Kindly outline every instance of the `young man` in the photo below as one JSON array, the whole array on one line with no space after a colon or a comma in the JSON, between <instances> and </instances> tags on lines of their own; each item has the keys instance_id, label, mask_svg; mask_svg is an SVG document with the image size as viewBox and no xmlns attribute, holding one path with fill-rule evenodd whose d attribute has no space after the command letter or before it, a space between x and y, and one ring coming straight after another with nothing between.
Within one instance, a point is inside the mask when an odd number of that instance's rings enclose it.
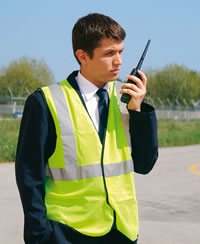
<instances>
[{"instance_id":1,"label":"young man","mask_svg":"<svg viewBox=\"0 0 200 244\"><path fill-rule=\"evenodd\" d=\"M57 84L42 88L30 95L26 103L21 124L16 160L16 178L23 206L25 219L24 236L25 243L31 244L42 243L72 244L121 243L137 243L138 231L138 217L133 172L144 174L148 173L153 167L158 155L157 132L157 124L154 108L142 102L146 92L147 79L142 71L137 71L142 79L132 76L126 76L137 84L126 84L122 86L121 94L127 93L132 97L127 107L130 115L129 127L131 142L131 152L129 148L120 113L115 89L113 81L116 80L122 63L123 41L125 37L125 32L119 24L109 17L99 14L90 14L78 20L73 29L72 38L74 54L80 65L80 71L75 71L65 80Z\"/></svg>"}]
</instances>

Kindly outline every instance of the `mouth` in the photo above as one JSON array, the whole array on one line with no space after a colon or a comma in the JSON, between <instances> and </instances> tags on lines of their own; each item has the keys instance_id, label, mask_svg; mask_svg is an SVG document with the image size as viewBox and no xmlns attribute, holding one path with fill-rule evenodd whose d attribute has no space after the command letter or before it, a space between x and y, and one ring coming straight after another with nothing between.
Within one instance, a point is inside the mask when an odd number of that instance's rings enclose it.
<instances>
[{"instance_id":1,"label":"mouth","mask_svg":"<svg viewBox=\"0 0 200 244\"><path fill-rule=\"evenodd\" d=\"M116 75L117 74L119 73L120 69L114 69L110 71L112 72L112 73Z\"/></svg>"}]
</instances>

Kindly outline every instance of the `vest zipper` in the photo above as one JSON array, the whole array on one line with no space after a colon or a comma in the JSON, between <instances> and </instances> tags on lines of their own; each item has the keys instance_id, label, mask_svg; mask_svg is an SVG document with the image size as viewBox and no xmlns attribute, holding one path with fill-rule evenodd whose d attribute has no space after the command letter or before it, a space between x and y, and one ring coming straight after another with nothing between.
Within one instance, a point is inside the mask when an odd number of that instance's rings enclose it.
<instances>
[{"instance_id":1,"label":"vest zipper","mask_svg":"<svg viewBox=\"0 0 200 244\"><path fill-rule=\"evenodd\" d=\"M106 195L106 201L108 205L112 208L113 212L113 216L114 218L112 228L113 230L113 228L116 229L116 213L112 206L110 205L109 200L108 192L106 184L104 169L103 160L104 150L105 142L106 128L104 131L104 134L102 146L101 161L101 166L103 179Z\"/></svg>"},{"instance_id":2,"label":"vest zipper","mask_svg":"<svg viewBox=\"0 0 200 244\"><path fill-rule=\"evenodd\" d=\"M105 134L106 130L104 130L104 135L102 145L101 161L101 165L103 180L106 194L106 202L111 206L109 202L108 193L108 192L105 179L104 167L103 162L104 149L105 143Z\"/></svg>"}]
</instances>

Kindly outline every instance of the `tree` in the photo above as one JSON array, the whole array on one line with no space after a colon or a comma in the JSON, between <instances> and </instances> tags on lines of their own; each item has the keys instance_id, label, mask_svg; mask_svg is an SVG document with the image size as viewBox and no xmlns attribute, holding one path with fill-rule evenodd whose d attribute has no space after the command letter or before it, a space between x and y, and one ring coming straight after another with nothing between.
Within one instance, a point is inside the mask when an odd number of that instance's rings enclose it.
<instances>
[{"instance_id":1,"label":"tree","mask_svg":"<svg viewBox=\"0 0 200 244\"><path fill-rule=\"evenodd\" d=\"M148 80L148 89L147 87L148 92L147 96L152 97L156 101L159 97L165 104L168 98L174 105L176 100L183 102L184 99L187 103L191 103L192 100L199 100L200 90L200 74L195 71L189 69L184 66L179 65L175 64L173 65L166 65L163 69L159 70L149 71L147 72Z\"/></svg>"},{"instance_id":2,"label":"tree","mask_svg":"<svg viewBox=\"0 0 200 244\"><path fill-rule=\"evenodd\" d=\"M52 83L53 83L54 79L52 72L50 70L44 61L45 60L36 61L38 60L28 57L22 57L18 60L15 60L10 63L8 67L2 68L0 70L0 96L9 96L8 87L10 87L15 97L16 96L27 96L27 89L31 92L42 86L48 85Z\"/></svg>"}]
</instances>

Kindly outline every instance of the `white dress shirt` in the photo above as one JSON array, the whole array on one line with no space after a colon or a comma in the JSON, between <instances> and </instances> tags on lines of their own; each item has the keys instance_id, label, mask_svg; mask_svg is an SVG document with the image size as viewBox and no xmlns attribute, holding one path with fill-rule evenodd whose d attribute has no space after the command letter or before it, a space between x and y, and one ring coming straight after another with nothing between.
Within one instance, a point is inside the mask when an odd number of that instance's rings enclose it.
<instances>
[{"instance_id":1,"label":"white dress shirt","mask_svg":"<svg viewBox=\"0 0 200 244\"><path fill-rule=\"evenodd\" d=\"M96 127L97 131L99 131L99 121L98 104L99 98L97 94L96 93L99 88L85 78L79 71L77 76L76 79L80 89L81 94L84 100L89 114L93 122L95 127ZM104 88L105 89L108 91L108 95L109 93L109 85L107 82Z\"/></svg>"}]
</instances>

